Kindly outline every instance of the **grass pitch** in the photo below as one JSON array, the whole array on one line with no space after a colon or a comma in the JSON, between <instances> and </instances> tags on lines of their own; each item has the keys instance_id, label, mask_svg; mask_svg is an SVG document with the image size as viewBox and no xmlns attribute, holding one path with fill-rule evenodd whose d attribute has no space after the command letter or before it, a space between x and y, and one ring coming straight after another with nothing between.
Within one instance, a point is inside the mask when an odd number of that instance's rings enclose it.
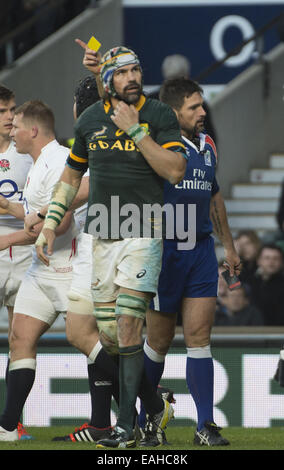
<instances>
[{"instance_id":1,"label":"grass pitch","mask_svg":"<svg viewBox=\"0 0 284 470\"><path fill-rule=\"evenodd\" d=\"M279 451L284 450L284 427L262 428L223 428L222 433L231 443L229 446L219 447L196 446L192 444L195 429L192 427L181 427L169 426L166 431L167 438L170 445L147 450L152 451L171 452L184 450L191 455L191 451L209 452L212 451L262 451L266 450ZM80 451L97 450L94 443L52 442L52 438L56 436L66 435L73 431L72 427L66 427L57 426L53 427L41 427L27 428L27 431L34 436L34 440L19 441L13 442L0 442L0 451L70 451L75 450ZM146 451L147 449L138 447L135 449L127 449L127 453L135 450L137 453Z\"/></svg>"}]
</instances>

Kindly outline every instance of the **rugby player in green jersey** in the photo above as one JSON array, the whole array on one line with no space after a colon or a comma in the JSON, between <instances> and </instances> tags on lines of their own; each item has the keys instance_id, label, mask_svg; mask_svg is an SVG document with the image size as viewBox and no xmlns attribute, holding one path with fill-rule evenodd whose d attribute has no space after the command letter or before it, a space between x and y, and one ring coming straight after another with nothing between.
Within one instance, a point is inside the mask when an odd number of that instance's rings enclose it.
<instances>
[{"instance_id":1,"label":"rugby player in green jersey","mask_svg":"<svg viewBox=\"0 0 284 470\"><path fill-rule=\"evenodd\" d=\"M117 422L111 437L98 442L97 447L134 447L133 423L136 401L144 368L142 340L142 329L150 300L155 295L161 266L163 232L161 226L161 217L145 217L144 209L155 204L163 206L164 180L176 185L183 178L186 166L186 157L177 119L170 107L156 100L147 99L142 92L142 72L139 60L134 52L124 47L116 47L107 52L101 59L100 76L107 98L91 106L80 116L75 126L75 140L64 171L53 194L44 226L36 243L38 256L47 265L48 257L52 252L56 228L76 195L83 174L89 167L90 183L88 209L85 231L93 235L93 259L95 275L93 282L93 297L98 314L116 318L119 355L120 402ZM174 412L166 401L159 425L163 429Z\"/></svg>"}]
</instances>

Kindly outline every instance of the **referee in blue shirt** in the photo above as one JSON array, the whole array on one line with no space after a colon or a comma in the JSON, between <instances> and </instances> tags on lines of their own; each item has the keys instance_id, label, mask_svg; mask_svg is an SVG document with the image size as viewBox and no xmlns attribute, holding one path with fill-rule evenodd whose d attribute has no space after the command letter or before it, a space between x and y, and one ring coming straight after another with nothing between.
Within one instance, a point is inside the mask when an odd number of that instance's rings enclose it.
<instances>
[{"instance_id":1,"label":"referee in blue shirt","mask_svg":"<svg viewBox=\"0 0 284 470\"><path fill-rule=\"evenodd\" d=\"M179 249L183 246L178 238L165 240L162 269L160 275L158 293L147 316L147 338L144 346L146 370L152 383L157 386L163 374L165 357L175 333L177 315L181 313L185 343L187 351L186 378L188 389L196 405L198 421L193 443L198 445L219 446L228 445L229 441L220 434L220 428L215 424L213 414L213 387L214 381L213 362L210 346L210 338L216 306L218 275L218 266L214 248L214 241L211 235L213 229L224 248L225 265L231 275L240 273L241 266L240 259L234 247L232 236L228 224L225 206L215 175L217 152L213 139L204 132L204 119L206 114L203 108L202 88L194 81L184 78L176 78L163 83L160 94L160 100L170 105L175 111L179 121L188 159L186 174L183 181L175 185L165 184L165 203L172 204L175 210L178 205L183 205L183 214L184 232L191 232L190 220L187 220L189 203L196 205L196 242L193 249ZM143 409L140 415L140 426L143 427Z\"/></svg>"}]
</instances>

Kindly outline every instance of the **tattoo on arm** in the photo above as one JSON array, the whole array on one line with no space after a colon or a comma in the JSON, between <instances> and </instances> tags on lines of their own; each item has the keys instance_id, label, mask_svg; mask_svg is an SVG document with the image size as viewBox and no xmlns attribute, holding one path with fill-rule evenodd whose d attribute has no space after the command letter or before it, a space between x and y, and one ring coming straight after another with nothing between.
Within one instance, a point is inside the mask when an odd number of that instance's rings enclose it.
<instances>
[{"instance_id":1,"label":"tattoo on arm","mask_svg":"<svg viewBox=\"0 0 284 470\"><path fill-rule=\"evenodd\" d=\"M212 200L211 203L211 218L214 228L215 231L218 237L221 239L223 238L224 234L223 230L220 216L220 212L217 203L216 205L216 201Z\"/></svg>"}]
</instances>

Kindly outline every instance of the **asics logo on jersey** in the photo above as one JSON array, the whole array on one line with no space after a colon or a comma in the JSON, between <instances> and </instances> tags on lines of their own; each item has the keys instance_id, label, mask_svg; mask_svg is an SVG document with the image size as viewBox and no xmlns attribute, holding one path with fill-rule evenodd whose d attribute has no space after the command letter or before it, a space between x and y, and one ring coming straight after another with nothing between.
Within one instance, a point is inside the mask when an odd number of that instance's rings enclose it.
<instances>
[{"instance_id":1,"label":"asics logo on jersey","mask_svg":"<svg viewBox=\"0 0 284 470\"><path fill-rule=\"evenodd\" d=\"M136 278L141 278L146 274L146 270L145 269L143 270L136 275Z\"/></svg>"}]
</instances>

